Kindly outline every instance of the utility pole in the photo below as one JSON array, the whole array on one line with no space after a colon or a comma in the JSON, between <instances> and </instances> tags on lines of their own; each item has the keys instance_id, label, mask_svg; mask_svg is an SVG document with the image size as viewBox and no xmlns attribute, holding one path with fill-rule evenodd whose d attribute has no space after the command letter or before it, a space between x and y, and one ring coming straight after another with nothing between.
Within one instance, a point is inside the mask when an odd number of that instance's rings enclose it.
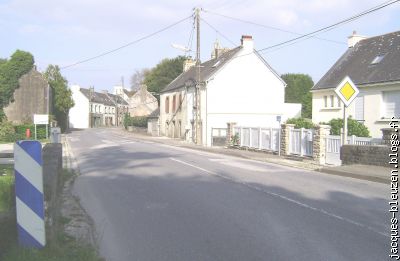
<instances>
[{"instance_id":1,"label":"utility pole","mask_svg":"<svg viewBox=\"0 0 400 261\"><path fill-rule=\"evenodd\" d=\"M197 79L195 89L195 102L196 106L195 111L195 143L197 144L201 144L202 133L201 125L200 127L201 119L201 111L200 90L201 82L200 67L201 67L200 56L200 8L196 8L195 10L196 28L197 42L196 47L196 55Z\"/></svg>"},{"instance_id":2,"label":"utility pole","mask_svg":"<svg viewBox=\"0 0 400 261\"><path fill-rule=\"evenodd\" d=\"M90 87L89 88L89 128L90 128L94 127L91 125L93 125L92 120L92 99L94 92L94 87L92 86Z\"/></svg>"}]
</instances>

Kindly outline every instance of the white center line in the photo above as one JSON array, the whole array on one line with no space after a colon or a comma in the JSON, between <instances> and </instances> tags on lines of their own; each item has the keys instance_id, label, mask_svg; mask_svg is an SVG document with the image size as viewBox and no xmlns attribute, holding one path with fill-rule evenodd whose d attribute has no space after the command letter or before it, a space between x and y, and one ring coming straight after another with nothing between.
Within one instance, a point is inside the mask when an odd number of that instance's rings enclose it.
<instances>
[{"instance_id":1,"label":"white center line","mask_svg":"<svg viewBox=\"0 0 400 261\"><path fill-rule=\"evenodd\" d=\"M311 210L328 216L348 223L361 227L370 231L376 233L385 237L389 237L389 234L379 231L378 231L371 227L363 224L341 216L331 213L323 209L317 208L301 202L279 194L272 192L266 190L248 183L238 181L230 177L225 176L217 173L200 167L178 159L170 157L170 159L176 162L192 167L207 173L211 174L238 184L241 184L246 186L249 188L262 192L271 196L280 198L281 199Z\"/></svg>"}]
</instances>

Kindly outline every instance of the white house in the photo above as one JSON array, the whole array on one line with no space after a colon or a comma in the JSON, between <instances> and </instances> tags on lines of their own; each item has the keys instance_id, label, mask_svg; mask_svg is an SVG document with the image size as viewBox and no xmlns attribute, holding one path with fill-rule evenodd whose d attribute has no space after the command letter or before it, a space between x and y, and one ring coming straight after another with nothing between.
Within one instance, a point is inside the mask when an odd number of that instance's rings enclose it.
<instances>
[{"instance_id":1,"label":"white house","mask_svg":"<svg viewBox=\"0 0 400 261\"><path fill-rule=\"evenodd\" d=\"M301 104L284 104L285 83L266 61L254 50L254 44L251 36L242 36L241 45L233 49L213 52L214 58L201 64L200 69L200 97L199 120L200 130L196 142L210 147L212 138L212 128L226 128L228 122L233 122L243 126L278 127L277 116L281 116L282 123L288 118L301 116ZM160 101L160 131L162 135L194 141L196 104L195 94L198 68L193 61L189 60L184 66L184 72L162 90Z\"/></svg>"},{"instance_id":2,"label":"white house","mask_svg":"<svg viewBox=\"0 0 400 261\"><path fill-rule=\"evenodd\" d=\"M369 129L371 137L378 138L382 137L381 128L387 128L391 118L400 116L400 31L369 38L358 35L354 32L348 39L349 47L347 50L312 89L312 119L314 123L327 122L334 118L343 118L343 105L339 100L334 91L335 87L342 81L345 76L349 76L359 89L360 93L348 108L348 114L353 118L363 123Z\"/></svg>"},{"instance_id":3,"label":"white house","mask_svg":"<svg viewBox=\"0 0 400 261\"><path fill-rule=\"evenodd\" d=\"M70 87L75 105L69 110L69 128L85 128L105 126L115 126L119 124L122 119L121 115L128 111L128 103L118 96L104 92L102 93L96 92L89 89L83 88L77 85L74 85Z\"/></svg>"}]
</instances>

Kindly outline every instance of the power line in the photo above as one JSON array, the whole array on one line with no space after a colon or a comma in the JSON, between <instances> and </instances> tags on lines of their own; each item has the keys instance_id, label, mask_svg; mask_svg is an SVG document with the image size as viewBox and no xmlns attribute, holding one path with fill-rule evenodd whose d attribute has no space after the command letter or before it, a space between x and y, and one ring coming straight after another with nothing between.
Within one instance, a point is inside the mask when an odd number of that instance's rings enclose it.
<instances>
[{"instance_id":1,"label":"power line","mask_svg":"<svg viewBox=\"0 0 400 261\"><path fill-rule=\"evenodd\" d=\"M253 25L282 32L298 35L302 35L303 34L299 33L292 31L287 30L276 27L266 25L250 21L239 18L234 17L222 14L207 10L204 10L204 12L214 15L222 17L229 19L238 21L244 23ZM317 37L312 37L319 40L321 40L331 42L338 44L346 44L346 43L338 41L328 39Z\"/></svg>"},{"instance_id":2,"label":"power line","mask_svg":"<svg viewBox=\"0 0 400 261\"><path fill-rule=\"evenodd\" d=\"M234 46L236 46L236 43L231 40L223 34L217 29L209 23L203 18L200 19L205 23L211 28L214 30L215 30L216 33L220 35Z\"/></svg>"},{"instance_id":3,"label":"power line","mask_svg":"<svg viewBox=\"0 0 400 261\"><path fill-rule=\"evenodd\" d=\"M319 29L314 31L286 41L270 46L258 50L256 51L261 52L277 47L290 43L294 42L301 39L312 37L316 34L325 32L333 29L340 25L353 21L362 17L366 15L377 11L383 8L393 4L400 1L400 0L391 0L393 1L388 1L369 9L351 17L340 21L328 26Z\"/></svg>"},{"instance_id":4,"label":"power line","mask_svg":"<svg viewBox=\"0 0 400 261\"><path fill-rule=\"evenodd\" d=\"M78 65L104 56L115 52L127 47L135 44L151 37L157 34L167 30L173 27L190 18L192 18L192 15L189 16L171 24L163 28L152 33L147 35L128 43L114 49L107 51L95 56L82 60L72 64L61 67L60 68L60 69L64 69Z\"/></svg>"}]
</instances>

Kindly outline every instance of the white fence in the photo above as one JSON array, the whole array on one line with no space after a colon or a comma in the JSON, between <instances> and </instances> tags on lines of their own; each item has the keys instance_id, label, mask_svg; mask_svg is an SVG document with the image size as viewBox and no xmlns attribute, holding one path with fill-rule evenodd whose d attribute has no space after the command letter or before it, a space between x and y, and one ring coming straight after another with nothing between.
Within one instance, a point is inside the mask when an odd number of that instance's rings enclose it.
<instances>
[{"instance_id":1,"label":"white fence","mask_svg":"<svg viewBox=\"0 0 400 261\"><path fill-rule=\"evenodd\" d=\"M382 143L382 139L373 138L359 137L353 135L347 137L347 144L352 145L359 145L363 146L372 145L381 145ZM328 135L326 139L326 148L327 152L334 153L340 153L341 141L341 136L337 135Z\"/></svg>"},{"instance_id":2,"label":"white fence","mask_svg":"<svg viewBox=\"0 0 400 261\"><path fill-rule=\"evenodd\" d=\"M313 154L313 130L311 129L307 129L301 128L303 129L291 129L289 135L289 153L291 154L303 156L312 156Z\"/></svg>"},{"instance_id":3,"label":"white fence","mask_svg":"<svg viewBox=\"0 0 400 261\"><path fill-rule=\"evenodd\" d=\"M233 136L237 135L238 141L238 145L242 147L254 148L254 149L274 151L279 151L280 143L280 128L271 128L249 127L234 127L234 131Z\"/></svg>"}]
</instances>

